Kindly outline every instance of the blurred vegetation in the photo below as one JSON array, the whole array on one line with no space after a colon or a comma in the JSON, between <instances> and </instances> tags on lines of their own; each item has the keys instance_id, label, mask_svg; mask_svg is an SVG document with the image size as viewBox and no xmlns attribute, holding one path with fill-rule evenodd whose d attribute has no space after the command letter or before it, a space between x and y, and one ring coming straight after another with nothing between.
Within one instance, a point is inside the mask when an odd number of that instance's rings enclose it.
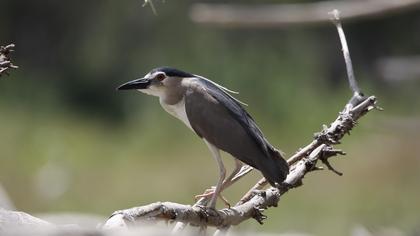
<instances>
[{"instance_id":1,"label":"blurred vegetation","mask_svg":"<svg viewBox=\"0 0 420 236\"><path fill-rule=\"evenodd\" d=\"M166 65L205 76L241 93L238 97L249 105L248 109L271 142L289 155L312 139L312 133L317 132L322 124L332 121L351 94L347 86L345 69L335 28L330 25L263 30L259 29L225 30L193 24L188 19L188 8L193 1L155 1L158 16L138 1L63 1L43 0L39 1L3 0L0 9L0 45L12 42L18 45L12 59L21 67L8 78L0 81L0 181L9 192L19 210L30 212L80 211L108 215L114 210L161 200L191 204L194 196L217 181L217 168L205 145L181 123L164 112L155 98L135 92L116 92L115 87L124 82L142 76L154 67ZM369 114L340 147L348 153L347 157L334 161L337 168L345 173L341 178L327 171L311 174L305 181L305 186L287 194L278 208L267 211L269 218L262 227L255 222L246 222L240 229L275 232L300 231L324 235L343 235L358 223L370 228L395 227L410 233L419 229L420 191L418 183L420 176L420 133L420 79L387 84L375 72L375 61L384 56L420 55L420 11L415 10L382 18L344 23L358 79L365 93L377 95L385 112ZM224 194L233 202L261 176L254 172Z\"/></svg>"}]
</instances>

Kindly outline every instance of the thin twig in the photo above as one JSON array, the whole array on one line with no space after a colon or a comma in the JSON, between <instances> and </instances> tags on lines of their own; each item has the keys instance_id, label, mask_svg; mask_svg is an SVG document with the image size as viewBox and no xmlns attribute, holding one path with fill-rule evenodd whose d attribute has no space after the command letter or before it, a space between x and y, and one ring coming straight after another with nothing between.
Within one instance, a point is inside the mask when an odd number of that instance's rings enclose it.
<instances>
[{"instance_id":1,"label":"thin twig","mask_svg":"<svg viewBox=\"0 0 420 236\"><path fill-rule=\"evenodd\" d=\"M144 2L142 6L143 7L147 6L145 5L150 5L151 8L153 13L155 14L153 15L157 15L157 12L153 2L153 0L144 0Z\"/></svg>"},{"instance_id":2,"label":"thin twig","mask_svg":"<svg viewBox=\"0 0 420 236\"><path fill-rule=\"evenodd\" d=\"M328 13L331 15L331 19L335 26L336 26L340 40L342 46L342 50L346 66L348 78L349 83L350 87L354 93L359 95L362 93L361 92L354 75L354 72L350 55L346 38L342 26L340 19L340 13L336 8L332 11Z\"/></svg>"}]
</instances>

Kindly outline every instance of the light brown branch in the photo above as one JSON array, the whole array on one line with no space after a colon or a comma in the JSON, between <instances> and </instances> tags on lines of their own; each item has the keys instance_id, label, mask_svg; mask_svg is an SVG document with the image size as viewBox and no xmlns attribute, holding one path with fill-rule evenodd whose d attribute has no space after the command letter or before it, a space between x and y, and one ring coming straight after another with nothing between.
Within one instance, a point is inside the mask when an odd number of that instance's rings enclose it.
<instances>
[{"instance_id":1,"label":"light brown branch","mask_svg":"<svg viewBox=\"0 0 420 236\"><path fill-rule=\"evenodd\" d=\"M197 3L192 6L190 12L190 17L193 22L203 24L207 24L222 27L240 27L244 28L257 27L265 28L270 27L279 27L292 25L328 23L329 19L325 13L335 9L343 9L341 18L347 20L362 19L372 17L378 17L384 15L391 14L414 9L420 6L420 0L373 0L355 1L334 0L332 1L320 1L312 3L282 4L251 5L231 4L217 4Z\"/></svg>"},{"instance_id":2,"label":"light brown branch","mask_svg":"<svg viewBox=\"0 0 420 236\"><path fill-rule=\"evenodd\" d=\"M105 224L103 228L117 228L135 225L139 222L161 220L173 221L187 223L198 226L213 226L219 228L224 228L232 225L236 225L250 218L254 218L261 223L266 217L262 214L264 209L277 206L280 196L286 192L291 188L300 186L304 176L309 172L317 169L315 167L318 160L328 160L329 157L342 153L341 150L332 149L331 144L332 139L335 143L354 127L356 121L370 110L370 108L376 106L376 98L372 96L362 101L359 105L346 112L342 112L334 122L327 128L320 132L316 139L321 140L324 142L301 157L303 158L291 166L291 170L282 186L278 188L270 188L264 191L253 191L249 200L236 205L235 207L222 209L217 211L206 207L191 206L168 202L158 202L145 206L116 211Z\"/></svg>"}]
</instances>

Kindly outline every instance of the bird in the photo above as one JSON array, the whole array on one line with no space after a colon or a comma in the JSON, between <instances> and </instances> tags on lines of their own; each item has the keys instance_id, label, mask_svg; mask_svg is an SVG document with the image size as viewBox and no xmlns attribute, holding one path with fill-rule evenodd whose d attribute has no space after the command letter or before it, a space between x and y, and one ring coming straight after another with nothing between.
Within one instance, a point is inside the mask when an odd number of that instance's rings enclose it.
<instances>
[{"instance_id":1,"label":"bird","mask_svg":"<svg viewBox=\"0 0 420 236\"><path fill-rule=\"evenodd\" d=\"M217 83L202 76L193 74L169 67L159 67L152 70L143 77L125 83L118 87L117 90L137 90L148 95L156 96L164 110L181 121L204 141L216 162L219 170L219 179L212 191L207 190L202 196L211 196L208 207L215 209L217 200L225 186L229 183L240 170L244 163L260 171L270 185L275 187L281 185L289 172L289 167L281 152L269 143L252 117L244 108L244 104L233 96L236 92L228 89ZM229 153L235 159L235 167L232 173L226 178L226 171L219 150Z\"/></svg>"}]
</instances>

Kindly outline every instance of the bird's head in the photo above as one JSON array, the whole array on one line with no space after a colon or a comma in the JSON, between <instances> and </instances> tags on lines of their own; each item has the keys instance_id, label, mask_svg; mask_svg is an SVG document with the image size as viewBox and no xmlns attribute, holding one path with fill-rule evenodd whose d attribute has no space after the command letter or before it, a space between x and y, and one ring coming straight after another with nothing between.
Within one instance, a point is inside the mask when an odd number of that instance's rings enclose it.
<instances>
[{"instance_id":1,"label":"bird's head","mask_svg":"<svg viewBox=\"0 0 420 236\"><path fill-rule=\"evenodd\" d=\"M121 90L137 90L144 93L151 95L160 97L164 94L168 92L168 90L174 89L181 83L182 79L187 78L194 77L194 75L192 74L175 69L167 67L160 67L154 69L147 74L142 78L136 79L123 84L116 89Z\"/></svg>"}]
</instances>

